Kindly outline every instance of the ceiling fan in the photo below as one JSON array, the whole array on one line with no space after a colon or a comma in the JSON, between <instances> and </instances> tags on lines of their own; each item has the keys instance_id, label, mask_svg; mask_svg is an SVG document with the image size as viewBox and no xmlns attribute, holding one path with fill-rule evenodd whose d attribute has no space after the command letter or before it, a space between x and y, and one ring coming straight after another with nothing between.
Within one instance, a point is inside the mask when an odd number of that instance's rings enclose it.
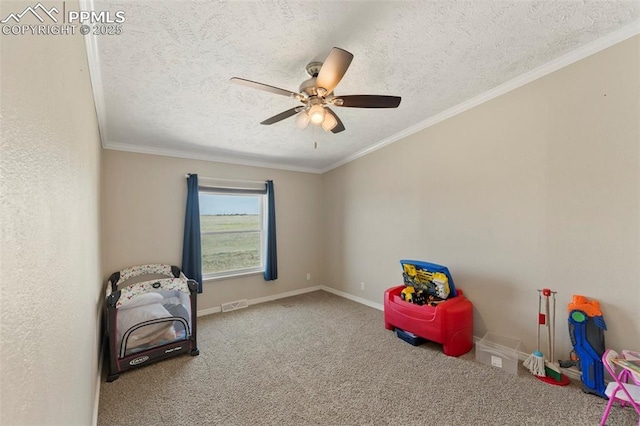
<instances>
[{"instance_id":1,"label":"ceiling fan","mask_svg":"<svg viewBox=\"0 0 640 426\"><path fill-rule=\"evenodd\" d=\"M345 130L343 123L330 107L379 108L397 108L401 101L401 97L380 95L358 95L336 96L333 91L345 74L353 58L352 54L335 46L323 62L312 61L306 67L306 71L310 78L304 81L299 88L299 93L236 77L231 78L232 82L265 91L294 98L304 104L280 113L259 123L267 126L273 124L297 114L296 124L303 130L310 123L321 126L326 132L338 133Z\"/></svg>"}]
</instances>

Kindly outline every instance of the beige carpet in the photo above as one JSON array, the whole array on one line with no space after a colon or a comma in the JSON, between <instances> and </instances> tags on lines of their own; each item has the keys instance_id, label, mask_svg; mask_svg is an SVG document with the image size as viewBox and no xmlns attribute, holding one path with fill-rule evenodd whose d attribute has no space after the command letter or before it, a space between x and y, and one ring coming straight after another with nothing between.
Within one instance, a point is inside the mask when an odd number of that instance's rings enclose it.
<instances>
[{"instance_id":1,"label":"beige carpet","mask_svg":"<svg viewBox=\"0 0 640 426\"><path fill-rule=\"evenodd\" d=\"M414 347L397 338L393 332L384 329L382 312L322 291L318 291L230 312L200 317L198 326L200 355L196 357L185 355L122 374L117 381L101 385L98 424L103 425L380 425L597 425L606 405L606 400L582 392L578 382L564 388L541 383L522 368L518 376L475 362L473 352L458 358L444 356L439 345L431 343ZM638 417L633 409L615 406L609 418L608 425L638 425Z\"/></svg>"}]
</instances>

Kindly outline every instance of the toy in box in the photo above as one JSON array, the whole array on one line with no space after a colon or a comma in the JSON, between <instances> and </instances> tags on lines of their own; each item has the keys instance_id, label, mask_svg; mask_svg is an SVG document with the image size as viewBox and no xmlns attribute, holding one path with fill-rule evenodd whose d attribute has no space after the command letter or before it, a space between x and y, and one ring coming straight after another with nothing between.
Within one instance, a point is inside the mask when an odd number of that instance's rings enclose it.
<instances>
[{"instance_id":1,"label":"toy in box","mask_svg":"<svg viewBox=\"0 0 640 426\"><path fill-rule=\"evenodd\" d=\"M403 278L404 284L408 288L412 286L413 290L408 290L407 293L421 293L426 295L425 300L432 303L436 303L456 296L455 284L447 267L427 262L411 260L401 260L400 262L403 268ZM406 300L411 302L414 300Z\"/></svg>"},{"instance_id":2,"label":"toy in box","mask_svg":"<svg viewBox=\"0 0 640 426\"><path fill-rule=\"evenodd\" d=\"M389 330L395 330L399 337L413 345L418 344L418 338L442 344L444 354L450 356L459 356L470 351L473 346L473 305L466 297L462 290L456 290L449 270L444 266L418 261L402 260L404 285L392 287L385 291L384 300L384 316L385 328ZM420 306L415 295L420 292L431 292L426 303ZM441 299L433 295L438 293L447 297ZM437 303L430 303L430 298L439 299ZM436 274L441 273L446 277L446 281ZM423 288L426 290L419 290L413 287Z\"/></svg>"}]
</instances>

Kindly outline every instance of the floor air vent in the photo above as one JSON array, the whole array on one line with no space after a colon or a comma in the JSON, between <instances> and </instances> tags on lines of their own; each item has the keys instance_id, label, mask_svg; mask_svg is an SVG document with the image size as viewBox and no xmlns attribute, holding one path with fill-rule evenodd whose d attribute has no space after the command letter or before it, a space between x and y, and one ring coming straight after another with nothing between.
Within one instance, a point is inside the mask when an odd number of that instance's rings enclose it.
<instances>
[{"instance_id":1,"label":"floor air vent","mask_svg":"<svg viewBox=\"0 0 640 426\"><path fill-rule=\"evenodd\" d=\"M235 310L248 307L248 303L247 299L243 299L243 300L236 301L222 304L221 307L222 312L226 312Z\"/></svg>"}]
</instances>

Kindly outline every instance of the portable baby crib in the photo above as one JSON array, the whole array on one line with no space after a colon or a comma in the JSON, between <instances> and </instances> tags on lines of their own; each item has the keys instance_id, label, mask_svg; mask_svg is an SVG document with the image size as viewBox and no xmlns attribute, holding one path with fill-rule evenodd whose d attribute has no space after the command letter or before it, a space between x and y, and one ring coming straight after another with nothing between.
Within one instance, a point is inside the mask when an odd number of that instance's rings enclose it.
<instances>
[{"instance_id":1,"label":"portable baby crib","mask_svg":"<svg viewBox=\"0 0 640 426\"><path fill-rule=\"evenodd\" d=\"M107 381L111 382L117 379L122 372L157 361L186 353L194 356L199 354L196 337L197 283L188 279L178 267L164 264L151 264L128 268L111 275L108 282L106 302L106 332L108 341L109 359L109 372ZM144 281L148 277L155 278Z\"/></svg>"}]
</instances>

